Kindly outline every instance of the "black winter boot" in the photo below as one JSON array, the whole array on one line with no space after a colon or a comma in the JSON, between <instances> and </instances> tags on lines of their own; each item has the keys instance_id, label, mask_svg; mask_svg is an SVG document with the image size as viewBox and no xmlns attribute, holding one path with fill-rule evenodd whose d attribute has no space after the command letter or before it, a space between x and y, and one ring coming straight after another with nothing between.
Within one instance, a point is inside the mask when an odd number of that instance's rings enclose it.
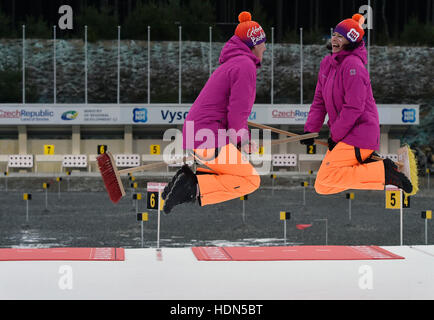
<instances>
[{"instance_id":1,"label":"black winter boot","mask_svg":"<svg viewBox=\"0 0 434 320\"><path fill-rule=\"evenodd\" d=\"M184 203L196 201L198 182L196 176L191 169L187 166L182 168L185 169L178 176L174 182L172 187L167 195L164 203L163 210L166 214L170 213L174 206Z\"/></svg>"},{"instance_id":2,"label":"black winter boot","mask_svg":"<svg viewBox=\"0 0 434 320\"><path fill-rule=\"evenodd\" d=\"M187 170L185 167L189 168L187 164L184 164L175 174L172 179L164 189L161 195L162 199L165 200L168 194L172 188L174 183L178 177L181 173L186 171Z\"/></svg>"},{"instance_id":3,"label":"black winter boot","mask_svg":"<svg viewBox=\"0 0 434 320\"><path fill-rule=\"evenodd\" d=\"M398 171L398 167L395 165L393 161L389 159L384 159L383 162L385 170L385 184L388 185L394 185L403 190L407 193L411 193L413 189L413 187L409 179L402 173Z\"/></svg>"}]
</instances>

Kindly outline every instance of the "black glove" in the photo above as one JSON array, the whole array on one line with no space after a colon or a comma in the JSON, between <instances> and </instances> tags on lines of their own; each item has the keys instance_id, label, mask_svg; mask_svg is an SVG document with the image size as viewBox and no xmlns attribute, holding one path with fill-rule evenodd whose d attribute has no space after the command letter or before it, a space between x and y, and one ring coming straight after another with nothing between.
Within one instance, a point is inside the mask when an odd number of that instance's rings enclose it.
<instances>
[{"instance_id":1,"label":"black glove","mask_svg":"<svg viewBox=\"0 0 434 320\"><path fill-rule=\"evenodd\" d=\"M314 143L314 138L308 138L306 139L300 140L300 143L306 145L313 145ZM312 132L305 131L304 134L308 134Z\"/></svg>"},{"instance_id":2,"label":"black glove","mask_svg":"<svg viewBox=\"0 0 434 320\"><path fill-rule=\"evenodd\" d=\"M329 137L328 140L328 147L330 151L332 151L334 147L335 147L337 143L332 140L333 139Z\"/></svg>"}]
</instances>

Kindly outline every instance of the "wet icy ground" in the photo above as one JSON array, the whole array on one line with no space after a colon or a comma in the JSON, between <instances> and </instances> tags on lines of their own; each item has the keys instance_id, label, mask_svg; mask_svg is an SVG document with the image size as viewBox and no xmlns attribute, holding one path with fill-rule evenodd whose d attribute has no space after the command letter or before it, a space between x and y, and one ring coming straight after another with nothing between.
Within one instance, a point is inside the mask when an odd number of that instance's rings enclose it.
<instances>
[{"instance_id":1,"label":"wet icy ground","mask_svg":"<svg viewBox=\"0 0 434 320\"><path fill-rule=\"evenodd\" d=\"M161 213L160 247L177 247L207 245L284 245L284 223L280 219L280 211L291 212L286 224L286 244L324 245L362 245L382 245L392 246L400 244L400 210L385 209L385 191L350 191L355 193L355 199L351 201L351 221L349 214L349 201L345 196L346 192L337 195L323 196L316 194L312 187L305 188L305 202L300 181L310 180L306 177L277 177L273 190L269 177L262 177L262 187L249 196L243 213L243 201L237 199L211 206L200 207L196 205L186 204L176 207L169 216ZM67 246L71 247L108 246L131 248L141 247L141 223L136 220L136 204L132 199L133 191L145 194L144 199L138 202L138 212L149 212L149 221L143 223L143 233L144 247L157 247L157 212L146 208L146 181L167 181L170 177L137 177L139 189L131 190L128 179L124 178L127 195L117 204L110 203L99 176L87 177L71 176L69 185L64 177L58 194L58 184L53 177L8 177L8 191L3 177L0 181L0 247L48 247ZM411 198L410 207L403 210L403 245L425 245L425 222L421 217L421 210L434 210L434 188L426 190L426 181L421 180L421 192ZM428 245L434 242L434 222L428 220ZM23 199L23 192L32 193L26 222L26 203ZM43 182L50 182L46 206ZM299 224L313 224L310 228L300 230L295 227Z\"/></svg>"}]
</instances>

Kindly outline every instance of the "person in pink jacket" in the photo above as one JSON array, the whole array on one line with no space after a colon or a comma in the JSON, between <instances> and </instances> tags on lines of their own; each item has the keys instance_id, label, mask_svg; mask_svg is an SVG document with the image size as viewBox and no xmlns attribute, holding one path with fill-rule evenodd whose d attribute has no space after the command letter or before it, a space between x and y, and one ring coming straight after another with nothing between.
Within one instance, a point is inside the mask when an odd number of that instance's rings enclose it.
<instances>
[{"instance_id":1,"label":"person in pink jacket","mask_svg":"<svg viewBox=\"0 0 434 320\"><path fill-rule=\"evenodd\" d=\"M168 214L174 206L186 202L197 202L202 206L218 203L246 195L256 190L260 184L260 176L242 153L256 152L256 146L250 139L247 122L256 97L256 71L260 67L265 48L266 36L261 26L256 22L251 20L251 14L243 11L239 16L239 23L234 34L224 46L219 57L220 66L214 71L190 109L183 126L183 148L193 154L196 160L206 168L198 168L195 174L186 164L177 172L162 194L164 201L163 211Z\"/></svg>"},{"instance_id":2,"label":"person in pink jacket","mask_svg":"<svg viewBox=\"0 0 434 320\"><path fill-rule=\"evenodd\" d=\"M319 169L315 183L315 191L320 194L332 194L341 192L348 189L383 190L385 185L389 184L397 186L409 194L412 190L412 185L408 178L398 170L397 166L389 159L382 161L374 161L369 158L379 147L380 130L378 110L373 96L371 84L368 72L365 66L367 62L367 52L363 39L364 31L362 27L365 19L361 14L356 14L350 19L343 20L336 26L331 41L331 54L326 56L321 63L314 97L304 129L305 132L319 132L327 114L328 118L327 124L330 130L329 149L326 154ZM301 140L301 144L313 144L313 139Z\"/></svg>"}]
</instances>

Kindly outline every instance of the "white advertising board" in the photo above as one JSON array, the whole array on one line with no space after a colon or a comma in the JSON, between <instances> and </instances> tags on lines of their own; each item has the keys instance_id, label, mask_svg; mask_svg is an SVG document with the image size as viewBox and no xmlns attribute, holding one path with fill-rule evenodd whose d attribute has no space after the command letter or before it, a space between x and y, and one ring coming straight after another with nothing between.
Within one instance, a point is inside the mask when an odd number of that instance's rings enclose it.
<instances>
[{"instance_id":1,"label":"white advertising board","mask_svg":"<svg viewBox=\"0 0 434 320\"><path fill-rule=\"evenodd\" d=\"M125 124L176 125L183 124L190 108L191 104L87 104L0 104L0 125L120 125ZM279 124L304 125L308 116L310 105L284 104L275 105L261 104L255 104L249 117L249 121L265 124ZM385 125L419 125L419 105L378 105L380 124Z\"/></svg>"}]
</instances>

